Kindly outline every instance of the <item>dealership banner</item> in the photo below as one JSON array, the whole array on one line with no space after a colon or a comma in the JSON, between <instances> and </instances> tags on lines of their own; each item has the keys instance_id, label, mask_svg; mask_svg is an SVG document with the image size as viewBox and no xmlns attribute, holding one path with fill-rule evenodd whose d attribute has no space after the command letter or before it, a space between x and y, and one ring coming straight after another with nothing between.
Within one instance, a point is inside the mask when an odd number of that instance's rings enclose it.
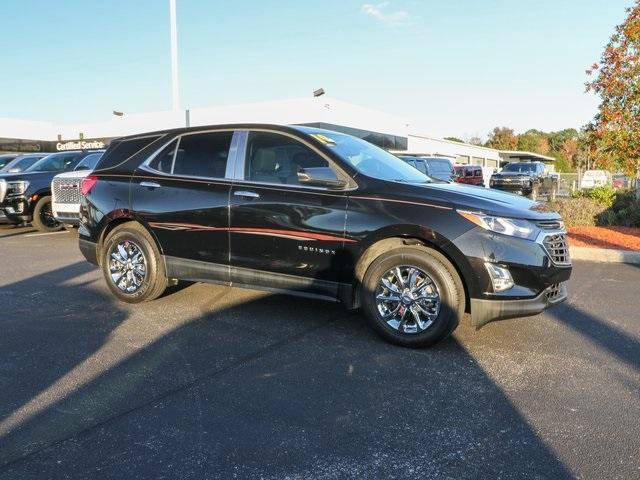
<instances>
[{"instance_id":1,"label":"dealership banner","mask_svg":"<svg viewBox=\"0 0 640 480\"><path fill-rule=\"evenodd\" d=\"M52 152L57 152L73 150L93 150L106 148L110 142L111 138L85 139L78 139L54 141L27 140L19 139L0 138L0 153L6 152L21 153Z\"/></svg>"}]
</instances>

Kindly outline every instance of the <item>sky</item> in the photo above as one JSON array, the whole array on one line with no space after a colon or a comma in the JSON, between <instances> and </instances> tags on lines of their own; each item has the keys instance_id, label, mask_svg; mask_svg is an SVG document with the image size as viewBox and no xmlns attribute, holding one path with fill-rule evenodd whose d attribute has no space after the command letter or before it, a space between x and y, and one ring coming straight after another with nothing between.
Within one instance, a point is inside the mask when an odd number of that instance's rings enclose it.
<instances>
[{"instance_id":1,"label":"sky","mask_svg":"<svg viewBox=\"0 0 640 480\"><path fill-rule=\"evenodd\" d=\"M495 126L508 126L520 132L533 128L546 131L582 126L594 116L599 99L584 92L585 70L598 59L615 26L623 21L632 0L353 0L177 0L181 108L192 108L310 96L320 86L332 97L399 116L425 133L438 136L483 137ZM171 109L169 0L0 0L2 26L0 90L0 116L65 123L80 123L108 120L112 111L143 112Z\"/></svg>"}]
</instances>

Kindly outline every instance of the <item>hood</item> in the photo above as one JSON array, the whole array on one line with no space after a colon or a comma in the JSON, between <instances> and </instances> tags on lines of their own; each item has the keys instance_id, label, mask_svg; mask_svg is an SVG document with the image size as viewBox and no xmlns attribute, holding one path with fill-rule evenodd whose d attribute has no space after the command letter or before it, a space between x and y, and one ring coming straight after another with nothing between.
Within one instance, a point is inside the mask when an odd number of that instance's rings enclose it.
<instances>
[{"instance_id":1,"label":"hood","mask_svg":"<svg viewBox=\"0 0 640 480\"><path fill-rule=\"evenodd\" d=\"M466 210L507 217L534 220L560 219L560 215L552 210L544 203L535 202L521 196L479 186L474 186L457 183L432 183L430 184L402 184L404 188L397 190L398 194L403 191L405 200L428 201L436 204L449 206L456 209Z\"/></svg>"},{"instance_id":2,"label":"hood","mask_svg":"<svg viewBox=\"0 0 640 480\"><path fill-rule=\"evenodd\" d=\"M492 176L497 177L528 177L532 176L532 172L513 172L503 171L492 174Z\"/></svg>"},{"instance_id":3,"label":"hood","mask_svg":"<svg viewBox=\"0 0 640 480\"><path fill-rule=\"evenodd\" d=\"M49 185L56 173L57 172L32 172L26 171L24 172L12 173L0 175L0 179L7 182L18 181L28 181L34 185Z\"/></svg>"}]
</instances>

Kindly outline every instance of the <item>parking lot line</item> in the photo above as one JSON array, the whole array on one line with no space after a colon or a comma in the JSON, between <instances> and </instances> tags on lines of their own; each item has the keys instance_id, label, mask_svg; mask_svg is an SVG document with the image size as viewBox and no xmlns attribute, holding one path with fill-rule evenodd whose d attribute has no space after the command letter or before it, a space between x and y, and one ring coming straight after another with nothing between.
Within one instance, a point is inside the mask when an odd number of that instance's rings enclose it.
<instances>
[{"instance_id":1,"label":"parking lot line","mask_svg":"<svg viewBox=\"0 0 640 480\"><path fill-rule=\"evenodd\" d=\"M27 237L32 237L43 236L52 235L68 233L65 231L59 231L57 232L38 233L28 234L24 236Z\"/></svg>"}]
</instances>

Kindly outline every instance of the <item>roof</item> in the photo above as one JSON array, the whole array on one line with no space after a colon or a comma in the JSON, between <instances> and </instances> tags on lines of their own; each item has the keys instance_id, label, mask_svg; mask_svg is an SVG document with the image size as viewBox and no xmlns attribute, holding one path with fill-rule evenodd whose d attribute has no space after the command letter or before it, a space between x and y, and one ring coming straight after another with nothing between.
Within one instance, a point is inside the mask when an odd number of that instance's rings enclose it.
<instances>
[{"instance_id":1,"label":"roof","mask_svg":"<svg viewBox=\"0 0 640 480\"><path fill-rule=\"evenodd\" d=\"M201 125L190 127L183 127L163 130L159 130L148 132L144 132L117 138L116 141L120 140L131 139L150 136L173 135L212 130L229 130L252 129L264 129L284 131L295 131L308 134L315 133L337 133L342 134L342 132L336 132L328 129L324 129L313 127L297 125L285 125L265 123L239 123L235 124Z\"/></svg>"},{"instance_id":2,"label":"roof","mask_svg":"<svg viewBox=\"0 0 640 480\"><path fill-rule=\"evenodd\" d=\"M500 150L499 153L500 157L506 160L531 161L554 162L556 158L540 154L534 152L524 151Z\"/></svg>"}]
</instances>

